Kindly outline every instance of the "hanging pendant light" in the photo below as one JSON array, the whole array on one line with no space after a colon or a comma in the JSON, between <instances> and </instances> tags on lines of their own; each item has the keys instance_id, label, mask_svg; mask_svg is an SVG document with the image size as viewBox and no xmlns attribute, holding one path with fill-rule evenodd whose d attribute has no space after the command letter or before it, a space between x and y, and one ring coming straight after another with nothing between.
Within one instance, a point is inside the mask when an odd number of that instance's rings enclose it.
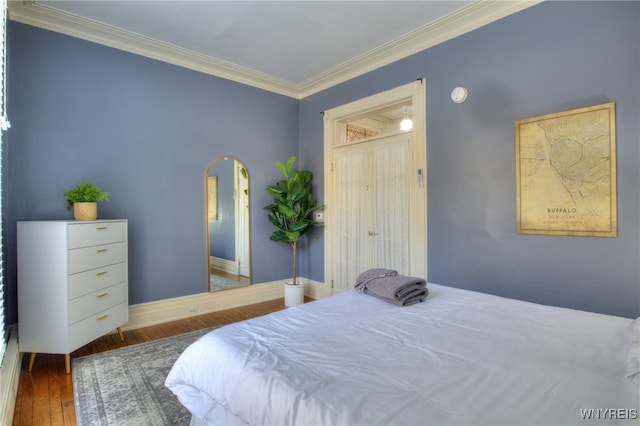
<instances>
[{"instance_id":1,"label":"hanging pendant light","mask_svg":"<svg viewBox=\"0 0 640 426\"><path fill-rule=\"evenodd\" d=\"M400 123L399 127L401 131L405 131L410 130L413 128L413 123L412 119L408 117L408 111L406 106L403 106L404 117Z\"/></svg>"}]
</instances>

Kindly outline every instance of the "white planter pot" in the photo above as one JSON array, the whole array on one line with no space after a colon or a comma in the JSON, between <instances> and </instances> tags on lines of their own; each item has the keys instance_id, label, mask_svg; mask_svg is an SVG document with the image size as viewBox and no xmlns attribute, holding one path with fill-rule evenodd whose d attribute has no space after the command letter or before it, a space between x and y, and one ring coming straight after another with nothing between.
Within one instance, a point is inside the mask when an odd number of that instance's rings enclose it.
<instances>
[{"instance_id":1,"label":"white planter pot","mask_svg":"<svg viewBox=\"0 0 640 426\"><path fill-rule=\"evenodd\" d=\"M304 303L304 285L301 283L294 285L290 283L285 283L284 286L285 306L290 307L298 305Z\"/></svg>"}]
</instances>

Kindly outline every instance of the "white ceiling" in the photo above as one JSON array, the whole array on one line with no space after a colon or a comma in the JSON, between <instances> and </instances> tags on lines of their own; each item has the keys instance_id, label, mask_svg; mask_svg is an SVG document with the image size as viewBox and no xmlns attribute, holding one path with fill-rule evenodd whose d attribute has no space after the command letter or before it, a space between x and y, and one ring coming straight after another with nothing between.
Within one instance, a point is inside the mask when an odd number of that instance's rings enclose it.
<instances>
[{"instance_id":1,"label":"white ceiling","mask_svg":"<svg viewBox=\"0 0 640 426\"><path fill-rule=\"evenodd\" d=\"M19 1L11 0L9 4L10 19L71 35L298 98L303 97L412 54L530 6L538 1L488 1L484 0L464 1L265 1L143 1L139 0L121 1L87 0L82 1L34 0Z\"/></svg>"}]
</instances>

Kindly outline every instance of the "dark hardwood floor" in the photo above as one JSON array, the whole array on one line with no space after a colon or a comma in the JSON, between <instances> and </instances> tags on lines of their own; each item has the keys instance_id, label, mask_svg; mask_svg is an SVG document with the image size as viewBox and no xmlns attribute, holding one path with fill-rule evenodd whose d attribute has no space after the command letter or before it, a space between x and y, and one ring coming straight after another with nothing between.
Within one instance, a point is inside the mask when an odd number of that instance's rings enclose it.
<instances>
[{"instance_id":1,"label":"dark hardwood floor","mask_svg":"<svg viewBox=\"0 0 640 426\"><path fill-rule=\"evenodd\" d=\"M72 375L65 373L64 355L38 354L31 372L27 371L29 354L25 354L23 358L13 421L14 426L52 425L75 426L76 420L73 393ZM125 341L121 341L117 334L106 335L71 353L71 359L135 344L146 342L213 326L227 324L285 309L283 298L256 304L202 315L149 327L124 331Z\"/></svg>"}]
</instances>

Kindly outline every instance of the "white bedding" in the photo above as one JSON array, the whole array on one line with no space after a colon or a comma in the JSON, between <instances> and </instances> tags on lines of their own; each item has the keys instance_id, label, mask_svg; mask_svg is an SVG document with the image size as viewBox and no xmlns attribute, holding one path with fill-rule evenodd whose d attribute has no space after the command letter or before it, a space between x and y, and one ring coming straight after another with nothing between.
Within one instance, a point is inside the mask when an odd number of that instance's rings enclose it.
<instances>
[{"instance_id":1,"label":"white bedding","mask_svg":"<svg viewBox=\"0 0 640 426\"><path fill-rule=\"evenodd\" d=\"M426 302L406 307L398 307L363 293L351 291L258 318L232 324L212 331L185 350L173 367L165 383L196 418L208 424L225 424L234 419L257 425L374 425L378 424L433 425L501 425L638 424L639 383L626 379L634 320L573 310L545 306L437 285L429 284L430 295ZM581 410L619 410L600 411L598 420L584 421ZM217 414L223 408L229 417L221 419Z\"/></svg>"}]
</instances>

